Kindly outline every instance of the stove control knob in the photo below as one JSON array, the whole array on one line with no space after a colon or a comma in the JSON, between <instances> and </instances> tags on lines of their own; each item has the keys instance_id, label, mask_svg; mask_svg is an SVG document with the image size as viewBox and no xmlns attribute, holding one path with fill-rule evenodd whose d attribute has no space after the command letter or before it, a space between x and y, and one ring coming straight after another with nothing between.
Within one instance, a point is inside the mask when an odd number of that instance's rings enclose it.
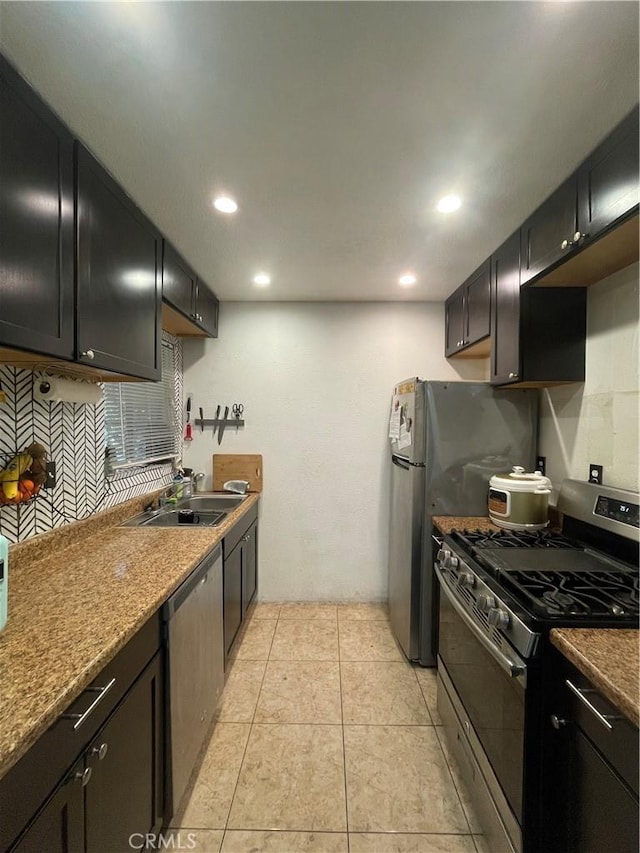
<instances>
[{"instance_id":1,"label":"stove control knob","mask_svg":"<svg viewBox=\"0 0 640 853\"><path fill-rule=\"evenodd\" d=\"M477 605L480 611L484 613L488 613L488 612L496 607L496 602L495 598L491 595L485 594L480 594L477 599Z\"/></svg>"},{"instance_id":2,"label":"stove control knob","mask_svg":"<svg viewBox=\"0 0 640 853\"><path fill-rule=\"evenodd\" d=\"M510 620L508 612L498 607L493 607L488 614L488 621L490 625L503 629L508 627Z\"/></svg>"},{"instance_id":3,"label":"stove control knob","mask_svg":"<svg viewBox=\"0 0 640 853\"><path fill-rule=\"evenodd\" d=\"M445 568L456 568L459 563L457 556L453 555L451 551L447 549L441 549L438 553L438 558L441 566Z\"/></svg>"},{"instance_id":4,"label":"stove control knob","mask_svg":"<svg viewBox=\"0 0 640 853\"><path fill-rule=\"evenodd\" d=\"M475 584L475 577L472 573L467 571L462 571L458 577L458 582L460 586L470 587L472 588Z\"/></svg>"}]
</instances>

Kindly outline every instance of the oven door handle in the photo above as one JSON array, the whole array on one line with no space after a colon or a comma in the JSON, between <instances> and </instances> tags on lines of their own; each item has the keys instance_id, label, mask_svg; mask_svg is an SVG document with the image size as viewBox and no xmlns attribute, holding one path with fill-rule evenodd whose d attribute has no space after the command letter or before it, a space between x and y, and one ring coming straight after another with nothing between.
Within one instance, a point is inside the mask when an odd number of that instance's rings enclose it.
<instances>
[{"instance_id":1,"label":"oven door handle","mask_svg":"<svg viewBox=\"0 0 640 853\"><path fill-rule=\"evenodd\" d=\"M434 564L434 569L449 602L465 624L501 668L511 677L516 678L523 675L527 669L525 665L515 661L503 653L478 627L458 601L441 571L438 564Z\"/></svg>"}]
</instances>

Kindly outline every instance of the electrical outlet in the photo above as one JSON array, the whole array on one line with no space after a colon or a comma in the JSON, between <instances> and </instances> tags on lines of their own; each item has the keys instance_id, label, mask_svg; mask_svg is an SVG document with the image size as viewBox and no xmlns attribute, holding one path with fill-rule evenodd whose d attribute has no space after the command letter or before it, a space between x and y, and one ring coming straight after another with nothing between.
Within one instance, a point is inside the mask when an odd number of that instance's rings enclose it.
<instances>
[{"instance_id":1,"label":"electrical outlet","mask_svg":"<svg viewBox=\"0 0 640 853\"><path fill-rule=\"evenodd\" d=\"M540 472L542 475L546 475L546 456L537 456L536 461L535 470Z\"/></svg>"},{"instance_id":2,"label":"electrical outlet","mask_svg":"<svg viewBox=\"0 0 640 853\"><path fill-rule=\"evenodd\" d=\"M595 464L590 464L589 469L589 475L588 482L593 484L597 484L601 485L603 482L603 466Z\"/></svg>"},{"instance_id":3,"label":"electrical outlet","mask_svg":"<svg viewBox=\"0 0 640 853\"><path fill-rule=\"evenodd\" d=\"M111 445L106 445L104 453L104 470L103 472L106 480L114 474L113 459L114 454L113 449Z\"/></svg>"},{"instance_id":4,"label":"electrical outlet","mask_svg":"<svg viewBox=\"0 0 640 853\"><path fill-rule=\"evenodd\" d=\"M46 464L46 472L47 478L44 484L44 489L53 489L56 484L56 464L54 460L49 460Z\"/></svg>"}]
</instances>

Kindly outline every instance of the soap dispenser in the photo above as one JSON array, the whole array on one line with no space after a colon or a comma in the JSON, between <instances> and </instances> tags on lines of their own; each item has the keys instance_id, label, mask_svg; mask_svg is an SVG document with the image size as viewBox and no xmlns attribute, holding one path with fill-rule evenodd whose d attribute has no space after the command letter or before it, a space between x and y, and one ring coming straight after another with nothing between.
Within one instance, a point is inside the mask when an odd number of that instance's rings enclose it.
<instances>
[{"instance_id":1,"label":"soap dispenser","mask_svg":"<svg viewBox=\"0 0 640 853\"><path fill-rule=\"evenodd\" d=\"M5 536L0 535L0 632L4 629L7 621L8 607L8 574L9 552L9 543Z\"/></svg>"}]
</instances>

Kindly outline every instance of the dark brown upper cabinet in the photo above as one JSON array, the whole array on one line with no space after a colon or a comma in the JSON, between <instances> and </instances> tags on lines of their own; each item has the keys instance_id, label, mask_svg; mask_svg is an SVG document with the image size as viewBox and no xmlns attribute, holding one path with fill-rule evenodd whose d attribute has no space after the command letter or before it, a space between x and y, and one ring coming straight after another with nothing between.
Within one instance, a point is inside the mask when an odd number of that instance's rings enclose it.
<instances>
[{"instance_id":1,"label":"dark brown upper cabinet","mask_svg":"<svg viewBox=\"0 0 640 853\"><path fill-rule=\"evenodd\" d=\"M69 360L73 358L74 343L73 244L73 139L71 134L13 68L0 55L0 355L7 361L10 355L3 348L27 350Z\"/></svg>"},{"instance_id":2,"label":"dark brown upper cabinet","mask_svg":"<svg viewBox=\"0 0 640 853\"><path fill-rule=\"evenodd\" d=\"M183 336L204 336L217 337L219 305L217 298L167 240L164 240L162 286L163 307L162 312L162 324L164 329L173 334Z\"/></svg>"},{"instance_id":3,"label":"dark brown upper cabinet","mask_svg":"<svg viewBox=\"0 0 640 853\"><path fill-rule=\"evenodd\" d=\"M592 239L638 206L639 198L639 111L637 106L586 160L578 170L578 229L582 240Z\"/></svg>"},{"instance_id":4,"label":"dark brown upper cabinet","mask_svg":"<svg viewBox=\"0 0 640 853\"><path fill-rule=\"evenodd\" d=\"M219 300L167 243L164 307L162 301L163 251L161 234L122 188L0 54L0 361L26 366L46 361L64 373L66 363L73 363L73 369L114 381L131 378L160 379L161 324L176 334L217 336ZM164 323L166 314L178 324Z\"/></svg>"},{"instance_id":5,"label":"dark brown upper cabinet","mask_svg":"<svg viewBox=\"0 0 640 853\"><path fill-rule=\"evenodd\" d=\"M516 387L538 387L584 381L585 370L586 314L586 288L520 288L520 233L516 232L491 257L492 312L491 379L492 385L512 385Z\"/></svg>"},{"instance_id":6,"label":"dark brown upper cabinet","mask_svg":"<svg viewBox=\"0 0 640 853\"><path fill-rule=\"evenodd\" d=\"M475 357L488 354L488 337L490 333L490 311L491 297L490 264L488 259L449 297L445 304L445 355L448 357L456 355L467 357Z\"/></svg>"},{"instance_id":7,"label":"dark brown upper cabinet","mask_svg":"<svg viewBox=\"0 0 640 853\"><path fill-rule=\"evenodd\" d=\"M196 274L175 250L168 241L163 240L162 292L163 301L181 313L185 317L195 320L195 311L194 298L197 280Z\"/></svg>"},{"instance_id":8,"label":"dark brown upper cabinet","mask_svg":"<svg viewBox=\"0 0 640 853\"><path fill-rule=\"evenodd\" d=\"M581 165L524 223L521 230L522 264L521 283L561 286L587 286L638 260L639 139L639 115L637 106L587 158Z\"/></svg>"},{"instance_id":9,"label":"dark brown upper cabinet","mask_svg":"<svg viewBox=\"0 0 640 853\"><path fill-rule=\"evenodd\" d=\"M99 162L80 144L76 142L76 236L77 256L76 359L95 368L157 381L161 374L160 350L161 344L160 326L162 237L158 231Z\"/></svg>"},{"instance_id":10,"label":"dark brown upper cabinet","mask_svg":"<svg viewBox=\"0 0 640 853\"><path fill-rule=\"evenodd\" d=\"M460 349L463 344L464 334L464 286L460 286L446 301L445 306L445 355L448 357L454 354Z\"/></svg>"},{"instance_id":11,"label":"dark brown upper cabinet","mask_svg":"<svg viewBox=\"0 0 640 853\"><path fill-rule=\"evenodd\" d=\"M566 255L569 250L577 229L577 185L576 176L572 174L525 222L521 228L522 261L521 276L521 283L524 284L549 268Z\"/></svg>"},{"instance_id":12,"label":"dark brown upper cabinet","mask_svg":"<svg viewBox=\"0 0 640 853\"><path fill-rule=\"evenodd\" d=\"M196 297L195 301L197 318L196 321L200 328L210 337L218 337L219 301L208 287L202 280L198 279L196 286Z\"/></svg>"},{"instance_id":13,"label":"dark brown upper cabinet","mask_svg":"<svg viewBox=\"0 0 640 853\"><path fill-rule=\"evenodd\" d=\"M520 232L517 231L491 256L492 314L491 371L491 383L501 385L518 381L520 369Z\"/></svg>"}]
</instances>

